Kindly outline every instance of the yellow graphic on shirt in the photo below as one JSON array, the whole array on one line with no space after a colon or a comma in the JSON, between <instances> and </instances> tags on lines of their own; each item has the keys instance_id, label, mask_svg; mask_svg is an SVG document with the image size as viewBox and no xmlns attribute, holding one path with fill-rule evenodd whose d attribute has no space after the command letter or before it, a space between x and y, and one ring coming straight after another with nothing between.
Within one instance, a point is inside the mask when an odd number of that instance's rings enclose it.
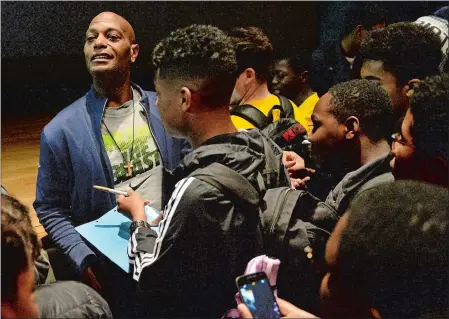
<instances>
[{"instance_id":1,"label":"yellow graphic on shirt","mask_svg":"<svg viewBox=\"0 0 449 319\"><path fill-rule=\"evenodd\" d=\"M160 165L160 156L147 124L135 126L133 151L132 154L133 176L141 174L159 165ZM131 127L112 133L113 138L108 134L101 135L108 155L113 152L117 152L115 157L117 160L111 163L113 171L115 185L116 184L131 178L127 176L128 170L124 167L130 160L133 138L133 128ZM124 158L119 154L121 149ZM116 143L117 143L120 149L118 149Z\"/></svg>"}]
</instances>

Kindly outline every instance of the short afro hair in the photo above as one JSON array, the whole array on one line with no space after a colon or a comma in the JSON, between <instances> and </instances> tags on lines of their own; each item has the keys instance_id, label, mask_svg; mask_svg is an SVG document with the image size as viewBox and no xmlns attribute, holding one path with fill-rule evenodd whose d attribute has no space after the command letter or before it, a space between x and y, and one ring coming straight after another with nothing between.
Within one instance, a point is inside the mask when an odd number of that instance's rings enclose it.
<instances>
[{"instance_id":1,"label":"short afro hair","mask_svg":"<svg viewBox=\"0 0 449 319\"><path fill-rule=\"evenodd\" d=\"M398 86L404 85L410 80L414 78L423 79L428 76L439 74L439 65L442 59L441 42L438 36L430 30L423 26L410 22L401 22L392 24L383 29L373 31L366 37L362 41L360 53L362 63L367 60L382 61L384 69L390 72L396 77Z\"/></svg>"},{"instance_id":2,"label":"short afro hair","mask_svg":"<svg viewBox=\"0 0 449 319\"><path fill-rule=\"evenodd\" d=\"M305 50L299 50L295 52L288 52L278 55L276 58L277 61L283 60L283 59L287 60L289 65L295 73L301 73L307 71L311 72L312 68L312 54L309 52Z\"/></svg>"},{"instance_id":3,"label":"short afro hair","mask_svg":"<svg viewBox=\"0 0 449 319\"><path fill-rule=\"evenodd\" d=\"M330 103L330 109L336 118L340 123L344 123L348 117L353 116L357 117L360 122L360 126L362 130L371 141L377 142L383 139L387 139L391 136L393 128L393 113L389 97L385 91L378 84L371 81L358 79L340 83L332 87L329 92L332 96Z\"/></svg>"},{"instance_id":4,"label":"short afro hair","mask_svg":"<svg viewBox=\"0 0 449 319\"><path fill-rule=\"evenodd\" d=\"M448 163L448 133L449 91L449 74L445 74L429 77L420 82L414 90L410 103L410 110L413 115L413 124L412 128L413 142L417 149L432 157L443 157Z\"/></svg>"},{"instance_id":5,"label":"short afro hair","mask_svg":"<svg viewBox=\"0 0 449 319\"><path fill-rule=\"evenodd\" d=\"M199 91L202 97L202 102L209 105L219 105L228 104L235 84L236 70L236 64L235 51L231 39L222 31L216 27L208 25L192 25L187 27L175 30L167 37L157 44L153 52L153 64L158 72L159 77L187 81L196 79L203 80Z\"/></svg>"},{"instance_id":6,"label":"short afro hair","mask_svg":"<svg viewBox=\"0 0 449 319\"><path fill-rule=\"evenodd\" d=\"M250 68L255 69L256 77L261 83L267 81L270 73L270 68L274 58L274 53L272 43L260 28L254 27L241 27L232 29L229 33L233 41L235 47L238 70L236 71L239 76L245 69Z\"/></svg>"},{"instance_id":7,"label":"short afro hair","mask_svg":"<svg viewBox=\"0 0 449 319\"><path fill-rule=\"evenodd\" d=\"M348 224L341 236L337 255L338 263L338 279L348 292L361 297L373 307L379 310L382 317L411 318L433 314L446 314L442 318L448 318L448 301L449 231L449 195L447 189L414 181L399 181L384 184L360 194L351 204L348 213Z\"/></svg>"},{"instance_id":8,"label":"short afro hair","mask_svg":"<svg viewBox=\"0 0 449 319\"><path fill-rule=\"evenodd\" d=\"M383 4L380 2L356 1L358 2L352 2L348 10L344 15L344 27L343 32L346 36L353 31L356 26L360 25L366 30L371 30L373 26L377 24L386 23L386 11Z\"/></svg>"}]
</instances>

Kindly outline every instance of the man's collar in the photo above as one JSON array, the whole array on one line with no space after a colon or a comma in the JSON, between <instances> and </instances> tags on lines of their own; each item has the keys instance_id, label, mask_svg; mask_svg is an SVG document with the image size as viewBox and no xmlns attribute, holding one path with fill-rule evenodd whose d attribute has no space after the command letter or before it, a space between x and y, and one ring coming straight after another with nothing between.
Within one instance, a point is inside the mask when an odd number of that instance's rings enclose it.
<instances>
[{"instance_id":1,"label":"man's collar","mask_svg":"<svg viewBox=\"0 0 449 319\"><path fill-rule=\"evenodd\" d=\"M89 91L86 97L87 101L86 101L88 106L92 108L94 110L99 112L103 112L103 108L104 108L107 100L105 97L99 96L97 95L93 85L92 83ZM143 89L135 83L131 82L131 87L139 92L141 98L139 102L145 105L149 104L148 103L148 98L144 93Z\"/></svg>"},{"instance_id":2,"label":"man's collar","mask_svg":"<svg viewBox=\"0 0 449 319\"><path fill-rule=\"evenodd\" d=\"M382 174L391 172L390 162L393 155L389 153L378 158L371 162L364 165L358 169L347 174L343 179L343 183L342 188L345 193L349 192L350 190L359 185L366 182L374 177Z\"/></svg>"}]
</instances>

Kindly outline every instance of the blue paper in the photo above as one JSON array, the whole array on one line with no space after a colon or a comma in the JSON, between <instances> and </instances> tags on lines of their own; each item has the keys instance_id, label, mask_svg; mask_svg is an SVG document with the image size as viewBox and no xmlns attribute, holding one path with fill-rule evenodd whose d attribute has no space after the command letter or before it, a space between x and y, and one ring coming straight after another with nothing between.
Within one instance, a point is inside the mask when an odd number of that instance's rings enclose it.
<instances>
[{"instance_id":1,"label":"blue paper","mask_svg":"<svg viewBox=\"0 0 449 319\"><path fill-rule=\"evenodd\" d=\"M127 253L128 241L130 236L129 231L129 227L132 221L128 217L117 211L117 207L108 212L98 219L88 223L76 227L76 230L91 244L103 254L126 272L130 273L131 271ZM149 206L145 206L145 214L146 212L148 222L158 217L159 211ZM151 227L157 232L159 232L159 227Z\"/></svg>"}]
</instances>

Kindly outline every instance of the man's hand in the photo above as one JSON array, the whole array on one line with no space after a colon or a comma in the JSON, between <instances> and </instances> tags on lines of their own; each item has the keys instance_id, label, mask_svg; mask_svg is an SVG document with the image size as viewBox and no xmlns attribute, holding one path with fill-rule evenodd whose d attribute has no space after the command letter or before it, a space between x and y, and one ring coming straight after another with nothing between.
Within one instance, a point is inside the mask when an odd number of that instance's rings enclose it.
<instances>
[{"instance_id":1,"label":"man's hand","mask_svg":"<svg viewBox=\"0 0 449 319\"><path fill-rule=\"evenodd\" d=\"M306 176L306 177L302 179L300 178L292 178L290 179L292 188L297 189L302 189L306 184L306 182L310 180L310 176Z\"/></svg>"},{"instance_id":2,"label":"man's hand","mask_svg":"<svg viewBox=\"0 0 449 319\"><path fill-rule=\"evenodd\" d=\"M314 174L316 172L314 169L306 168L305 165L304 159L295 152L288 151L284 151L282 160L284 165L287 169L289 173L291 180L291 184L292 188L298 189L304 186L306 182L310 180L310 174Z\"/></svg>"},{"instance_id":3,"label":"man's hand","mask_svg":"<svg viewBox=\"0 0 449 319\"><path fill-rule=\"evenodd\" d=\"M283 164L287 170L288 170L290 175L294 172L302 170L306 168L305 165L304 159L297 154L297 153L289 151L284 151L283 154L282 160Z\"/></svg>"},{"instance_id":4,"label":"man's hand","mask_svg":"<svg viewBox=\"0 0 449 319\"><path fill-rule=\"evenodd\" d=\"M100 294L102 294L102 287L98 281L91 267L86 267L82 275L81 281L95 290Z\"/></svg>"},{"instance_id":5,"label":"man's hand","mask_svg":"<svg viewBox=\"0 0 449 319\"><path fill-rule=\"evenodd\" d=\"M282 318L319 318L307 312L280 298L277 298L277 302L282 316ZM253 318L249 310L246 306L246 305L242 303L240 304L239 304L237 309L239 313L241 318Z\"/></svg>"},{"instance_id":6,"label":"man's hand","mask_svg":"<svg viewBox=\"0 0 449 319\"><path fill-rule=\"evenodd\" d=\"M127 214L134 220L142 220L146 221L147 219L145 212L145 202L138 193L130 189L128 192L128 196L126 197L122 195L118 195L117 199L118 209L119 211Z\"/></svg>"}]
</instances>

